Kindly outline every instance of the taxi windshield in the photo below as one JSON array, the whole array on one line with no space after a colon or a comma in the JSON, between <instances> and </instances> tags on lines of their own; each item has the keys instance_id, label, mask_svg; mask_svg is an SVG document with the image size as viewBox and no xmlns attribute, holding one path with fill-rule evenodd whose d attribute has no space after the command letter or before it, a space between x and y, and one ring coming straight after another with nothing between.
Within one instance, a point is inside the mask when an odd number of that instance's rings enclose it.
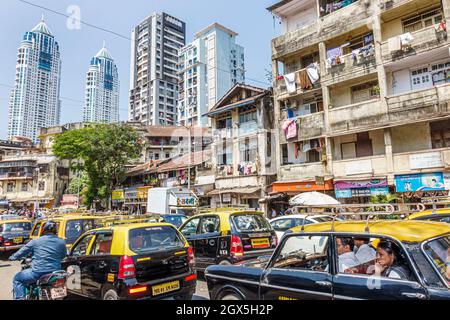
<instances>
[{"instance_id":1,"label":"taxi windshield","mask_svg":"<svg viewBox=\"0 0 450 320\"><path fill-rule=\"evenodd\" d=\"M2 225L0 225L0 232L16 232L31 231L31 223L29 222L15 222L13 223L6 223Z\"/></svg>"},{"instance_id":2,"label":"taxi windshield","mask_svg":"<svg viewBox=\"0 0 450 320\"><path fill-rule=\"evenodd\" d=\"M66 228L65 232L66 238L66 243L68 244L72 244L84 233L96 227L94 219L77 219L73 220L68 220L66 224Z\"/></svg>"},{"instance_id":3,"label":"taxi windshield","mask_svg":"<svg viewBox=\"0 0 450 320\"><path fill-rule=\"evenodd\" d=\"M425 244L424 247L425 252L433 262L437 269L449 285L450 283L450 236L446 236L431 241Z\"/></svg>"},{"instance_id":4,"label":"taxi windshield","mask_svg":"<svg viewBox=\"0 0 450 320\"><path fill-rule=\"evenodd\" d=\"M184 247L184 241L180 237L178 231L174 227L166 226L157 226L153 227L148 227L133 229L129 231L129 245L131 250L137 253L152 251L158 251L177 248Z\"/></svg>"},{"instance_id":5,"label":"taxi windshield","mask_svg":"<svg viewBox=\"0 0 450 320\"><path fill-rule=\"evenodd\" d=\"M179 215L167 215L163 216L163 218L165 221L174 225L177 227L181 226L187 219L185 216Z\"/></svg>"},{"instance_id":6,"label":"taxi windshield","mask_svg":"<svg viewBox=\"0 0 450 320\"><path fill-rule=\"evenodd\" d=\"M267 220L261 215L253 214L240 214L238 215L233 215L232 220L238 232L248 232L269 231L271 227Z\"/></svg>"}]
</instances>

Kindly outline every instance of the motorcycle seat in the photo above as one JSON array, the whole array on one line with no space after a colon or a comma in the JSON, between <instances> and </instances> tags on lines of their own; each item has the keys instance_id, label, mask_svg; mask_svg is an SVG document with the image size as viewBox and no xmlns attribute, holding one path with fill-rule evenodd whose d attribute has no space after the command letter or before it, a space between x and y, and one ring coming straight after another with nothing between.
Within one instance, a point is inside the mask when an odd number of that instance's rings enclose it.
<instances>
[{"instance_id":1,"label":"motorcycle seat","mask_svg":"<svg viewBox=\"0 0 450 320\"><path fill-rule=\"evenodd\" d=\"M37 282L37 285L47 285L51 279L55 276L59 276L62 277L63 275L63 271L55 271L55 272L41 276Z\"/></svg>"}]
</instances>

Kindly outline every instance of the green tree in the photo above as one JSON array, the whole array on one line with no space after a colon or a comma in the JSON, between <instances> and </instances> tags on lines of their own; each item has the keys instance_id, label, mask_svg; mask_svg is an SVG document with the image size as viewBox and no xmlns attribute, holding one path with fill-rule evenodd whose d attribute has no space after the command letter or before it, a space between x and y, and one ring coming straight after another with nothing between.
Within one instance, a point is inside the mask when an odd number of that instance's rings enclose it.
<instances>
[{"instance_id":1,"label":"green tree","mask_svg":"<svg viewBox=\"0 0 450 320\"><path fill-rule=\"evenodd\" d=\"M375 204L387 204L394 203L397 201L398 197L397 195L388 193L389 194L383 195L385 194L380 194L372 196L371 195L370 203ZM387 215L382 218L386 219L397 219L399 218L397 214L390 214L392 215Z\"/></svg>"},{"instance_id":2,"label":"green tree","mask_svg":"<svg viewBox=\"0 0 450 320\"><path fill-rule=\"evenodd\" d=\"M83 171L87 176L85 192L84 194L86 205L91 206L94 201L106 201L109 207L110 203L109 200L113 189L125 179L125 167L130 161L139 157L141 149L141 141L137 132L131 127L126 125L110 124L91 124L81 129L68 131L56 137L53 149L54 154L61 159L65 159L70 160L72 169L76 171Z\"/></svg>"}]
</instances>

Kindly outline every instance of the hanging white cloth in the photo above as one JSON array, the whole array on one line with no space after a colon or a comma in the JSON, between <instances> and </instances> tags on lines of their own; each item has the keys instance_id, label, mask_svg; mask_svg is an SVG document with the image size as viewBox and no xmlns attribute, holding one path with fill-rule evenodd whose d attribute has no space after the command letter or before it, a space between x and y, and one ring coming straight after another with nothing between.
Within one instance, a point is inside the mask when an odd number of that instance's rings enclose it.
<instances>
[{"instance_id":1,"label":"hanging white cloth","mask_svg":"<svg viewBox=\"0 0 450 320\"><path fill-rule=\"evenodd\" d=\"M306 69L308 76L311 81L312 84L316 83L319 79L320 77L318 69L318 64L316 63L311 63Z\"/></svg>"},{"instance_id":2,"label":"hanging white cloth","mask_svg":"<svg viewBox=\"0 0 450 320\"><path fill-rule=\"evenodd\" d=\"M284 77L288 93L295 93L296 91L295 73L296 72L284 75Z\"/></svg>"},{"instance_id":3,"label":"hanging white cloth","mask_svg":"<svg viewBox=\"0 0 450 320\"><path fill-rule=\"evenodd\" d=\"M400 39L401 45L402 47L409 46L410 46L414 38L410 32L400 35Z\"/></svg>"},{"instance_id":4,"label":"hanging white cloth","mask_svg":"<svg viewBox=\"0 0 450 320\"><path fill-rule=\"evenodd\" d=\"M395 52L401 50L401 43L400 38L399 36L395 36L388 39L388 43L389 51L391 52Z\"/></svg>"}]
</instances>

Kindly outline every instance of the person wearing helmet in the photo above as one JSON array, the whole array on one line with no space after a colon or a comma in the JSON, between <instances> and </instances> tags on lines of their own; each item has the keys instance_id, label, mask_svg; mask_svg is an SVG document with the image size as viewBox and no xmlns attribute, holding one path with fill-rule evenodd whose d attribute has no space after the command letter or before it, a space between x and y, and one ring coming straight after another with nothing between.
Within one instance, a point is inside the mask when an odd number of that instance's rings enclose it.
<instances>
[{"instance_id":1,"label":"person wearing helmet","mask_svg":"<svg viewBox=\"0 0 450 320\"><path fill-rule=\"evenodd\" d=\"M25 298L25 288L29 285L36 282L41 276L51 273L55 271L61 270L61 262L65 257L67 252L65 240L57 237L57 224L53 221L48 221L43 224L41 237L32 240L9 258L12 261L19 260L31 255L32 257L32 269L26 269L16 274L13 280L13 292L15 300L21 300Z\"/></svg>"}]
</instances>

